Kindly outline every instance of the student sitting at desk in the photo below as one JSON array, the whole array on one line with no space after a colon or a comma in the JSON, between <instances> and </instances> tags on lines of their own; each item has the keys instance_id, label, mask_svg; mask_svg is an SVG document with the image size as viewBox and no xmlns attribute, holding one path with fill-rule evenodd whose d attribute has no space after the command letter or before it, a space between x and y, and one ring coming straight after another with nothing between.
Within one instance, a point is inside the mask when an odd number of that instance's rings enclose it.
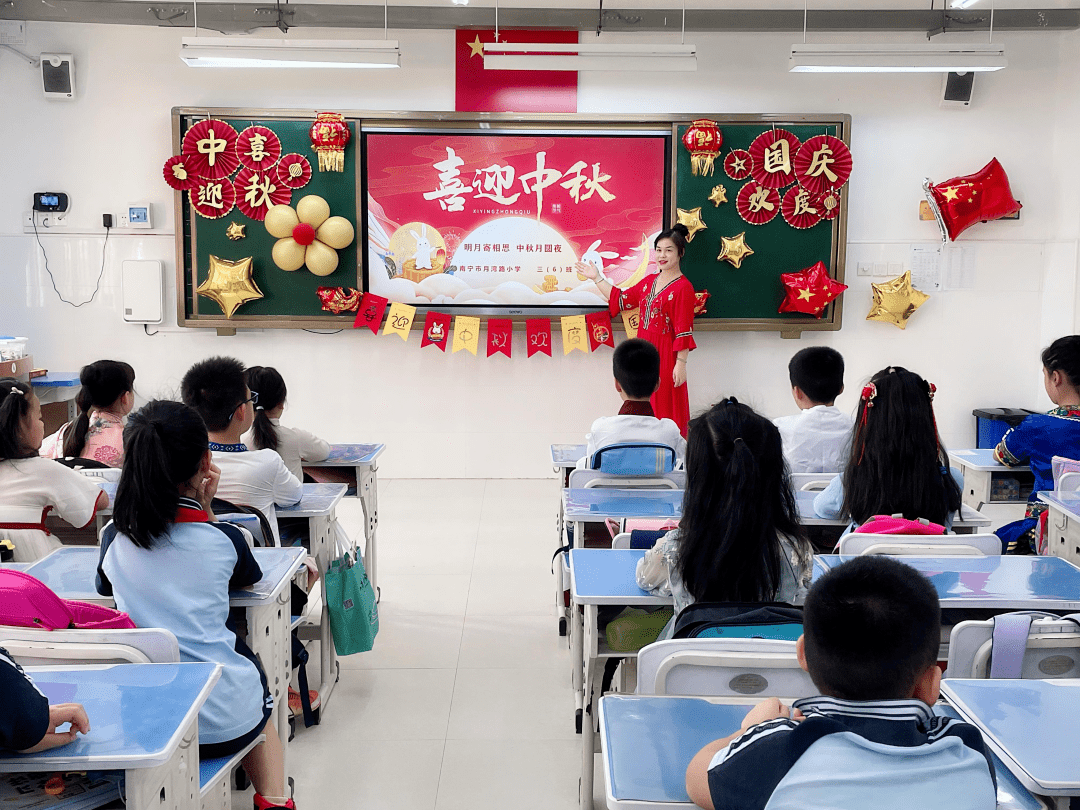
<instances>
[{"instance_id":1,"label":"student sitting at desk","mask_svg":"<svg viewBox=\"0 0 1080 810\"><path fill-rule=\"evenodd\" d=\"M259 402L255 407L254 421L251 428L243 437L244 444L254 449L271 449L280 456L291 473L299 480L303 480L302 462L322 462L329 456L330 446L328 442L304 430L282 426L279 421L286 404L287 390L284 380L278 371L272 367L252 366L246 370L246 381L250 390L259 392Z\"/></svg>"},{"instance_id":2,"label":"student sitting at desk","mask_svg":"<svg viewBox=\"0 0 1080 810\"><path fill-rule=\"evenodd\" d=\"M41 455L50 458L76 457L94 460L115 468L121 467L123 459L123 435L124 419L134 406L134 370L128 363L102 359L83 367L80 372L81 387L76 399L81 414L74 421L64 425L43 443Z\"/></svg>"},{"instance_id":3,"label":"student sitting at desk","mask_svg":"<svg viewBox=\"0 0 1080 810\"><path fill-rule=\"evenodd\" d=\"M656 419L650 400L660 385L660 354L654 345L642 339L630 339L621 343L613 352L613 371L616 390L623 401L618 415L598 418L594 421L587 437L587 455L576 463L579 469L587 468L593 455L602 448L617 444L640 443L659 444L673 448L676 455L676 466L681 466L684 460L686 444L677 424L670 419Z\"/></svg>"},{"instance_id":4,"label":"student sitting at desk","mask_svg":"<svg viewBox=\"0 0 1080 810\"><path fill-rule=\"evenodd\" d=\"M126 460L117 489L113 521L103 532L98 573L98 591L113 596L118 607L129 614L137 626L169 629L177 638L182 660L222 664L223 672L199 714L200 758L207 759L234 755L262 733L267 739L244 756L243 765L256 789L255 809L295 806L286 796L283 749L271 716L273 704L265 673L251 650L229 624L229 591L258 583L262 573L240 528L217 522L209 506L218 488L219 472L212 460L206 427L193 409L172 401L153 401L132 416L125 431Z\"/></svg>"},{"instance_id":5,"label":"student sitting at desk","mask_svg":"<svg viewBox=\"0 0 1080 810\"><path fill-rule=\"evenodd\" d=\"M773 419L781 434L785 457L792 473L835 473L841 470L846 459L853 423L852 418L834 405L834 401L844 390L844 362L840 353L829 347L818 346L802 349L791 358L788 368L793 397L800 410L799 414Z\"/></svg>"},{"instance_id":6,"label":"student sitting at desk","mask_svg":"<svg viewBox=\"0 0 1080 810\"><path fill-rule=\"evenodd\" d=\"M962 475L948 466L948 456L939 438L932 403L937 388L918 375L901 367L890 367L876 373L861 393L849 458L842 475L834 479L812 502L817 516L829 519L848 518L854 528L874 516L900 514L910 520L926 519L949 529L961 505Z\"/></svg>"},{"instance_id":7,"label":"student sitting at desk","mask_svg":"<svg viewBox=\"0 0 1080 810\"><path fill-rule=\"evenodd\" d=\"M12 660L5 649L0 648L0 693L3 697L0 710L0 748L23 753L35 753L59 747L75 741L78 733L89 734L90 724L83 706L75 703L49 704L48 700L18 664ZM57 731L59 726L70 724L67 731Z\"/></svg>"},{"instance_id":8,"label":"student sitting at desk","mask_svg":"<svg viewBox=\"0 0 1080 810\"><path fill-rule=\"evenodd\" d=\"M1056 407L1048 413L1028 416L1022 423L1006 433L994 451L994 457L999 463L1009 466L1029 464L1035 476L1035 486L1028 503L1025 518L1002 526L996 532L1002 540L1005 553L1040 553L1038 523L1047 506L1037 499L1039 491L1049 491L1055 488L1051 462L1055 455L1080 460L1080 335L1070 335L1054 341L1042 354L1044 386L1047 394Z\"/></svg>"},{"instance_id":9,"label":"student sitting at desk","mask_svg":"<svg viewBox=\"0 0 1080 810\"><path fill-rule=\"evenodd\" d=\"M927 810L995 810L996 792L993 765L979 730L970 724L935 715L930 707L938 700L941 671L937 665L941 613L937 593L929 581L913 569L885 556L867 556L840 565L814 583L804 606L804 633L797 643L799 662L823 694L795 702L790 709L772 697L757 705L744 719L741 730L702 749L687 768L686 785L691 800L707 810L753 810L769 807L859 810L881 807Z\"/></svg>"},{"instance_id":10,"label":"student sitting at desk","mask_svg":"<svg viewBox=\"0 0 1080 810\"><path fill-rule=\"evenodd\" d=\"M194 364L182 379L181 390L183 402L197 411L205 423L208 431L213 460L222 473L217 495L224 500L258 508L266 516L275 534L275 539L279 538L275 505L290 506L299 502L303 493L301 481L291 473L279 455L271 449L249 451L240 438L252 426L259 393L249 389L245 381L243 363L233 358L215 357Z\"/></svg>"},{"instance_id":11,"label":"student sitting at desk","mask_svg":"<svg viewBox=\"0 0 1080 810\"><path fill-rule=\"evenodd\" d=\"M61 544L45 527L46 514L55 509L60 518L77 527L84 527L93 522L96 512L108 506L109 498L94 481L54 461L37 456L44 434L40 402L29 385L11 378L2 378L0 382L0 537L14 544L14 562L33 562L59 548Z\"/></svg>"},{"instance_id":12,"label":"student sitting at desk","mask_svg":"<svg viewBox=\"0 0 1080 810\"><path fill-rule=\"evenodd\" d=\"M639 587L674 596L675 616L694 601L727 602L777 601L791 603L806 592L811 572L811 552L805 541L783 456L779 430L769 421L732 397L724 400L690 422L687 456L687 482L679 528L666 534L643 558L636 569ZM661 632L660 639L670 637L673 621Z\"/></svg>"}]
</instances>

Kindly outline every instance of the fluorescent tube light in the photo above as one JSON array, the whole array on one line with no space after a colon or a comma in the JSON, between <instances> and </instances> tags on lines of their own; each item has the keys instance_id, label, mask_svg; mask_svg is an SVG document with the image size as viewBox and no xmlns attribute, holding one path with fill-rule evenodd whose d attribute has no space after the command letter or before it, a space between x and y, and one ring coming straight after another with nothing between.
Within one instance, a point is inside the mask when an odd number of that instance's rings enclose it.
<instances>
[{"instance_id":1,"label":"fluorescent tube light","mask_svg":"<svg viewBox=\"0 0 1080 810\"><path fill-rule=\"evenodd\" d=\"M640 44L634 43L616 44L558 43L484 43L484 68L490 70L535 70L574 71L586 70L629 71L697 71L696 46L689 44Z\"/></svg>"},{"instance_id":2,"label":"fluorescent tube light","mask_svg":"<svg viewBox=\"0 0 1080 810\"><path fill-rule=\"evenodd\" d=\"M976 4L980 0L952 0L950 7L954 9L959 9L961 10L966 9Z\"/></svg>"},{"instance_id":3,"label":"fluorescent tube light","mask_svg":"<svg viewBox=\"0 0 1080 810\"><path fill-rule=\"evenodd\" d=\"M1002 46L982 44L897 44L796 44L792 46L788 71L833 73L842 72L862 73L869 72L983 72L1004 69L1008 64Z\"/></svg>"},{"instance_id":4,"label":"fluorescent tube light","mask_svg":"<svg viewBox=\"0 0 1080 810\"><path fill-rule=\"evenodd\" d=\"M180 57L190 67L296 68L400 68L400 53L397 40L296 40L230 37L188 37L182 39Z\"/></svg>"}]
</instances>

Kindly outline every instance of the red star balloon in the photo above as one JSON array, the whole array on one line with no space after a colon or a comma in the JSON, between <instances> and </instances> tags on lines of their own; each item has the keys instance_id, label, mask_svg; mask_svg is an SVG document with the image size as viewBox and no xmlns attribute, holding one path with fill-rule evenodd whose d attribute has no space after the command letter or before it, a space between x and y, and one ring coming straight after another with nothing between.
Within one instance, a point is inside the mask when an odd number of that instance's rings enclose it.
<instances>
[{"instance_id":1,"label":"red star balloon","mask_svg":"<svg viewBox=\"0 0 1080 810\"><path fill-rule=\"evenodd\" d=\"M924 181L923 188L940 228L943 243L949 240L955 241L961 233L976 223L999 219L1017 212L1023 207L1012 195L1007 175L997 159L993 158L989 163L976 173L934 184L928 179Z\"/></svg>"},{"instance_id":2,"label":"red star balloon","mask_svg":"<svg viewBox=\"0 0 1080 810\"><path fill-rule=\"evenodd\" d=\"M813 315L820 318L827 304L839 296L848 287L831 278L824 263L820 261L815 264L798 272L780 274L782 283L786 290L786 296L777 312L797 312Z\"/></svg>"}]
</instances>

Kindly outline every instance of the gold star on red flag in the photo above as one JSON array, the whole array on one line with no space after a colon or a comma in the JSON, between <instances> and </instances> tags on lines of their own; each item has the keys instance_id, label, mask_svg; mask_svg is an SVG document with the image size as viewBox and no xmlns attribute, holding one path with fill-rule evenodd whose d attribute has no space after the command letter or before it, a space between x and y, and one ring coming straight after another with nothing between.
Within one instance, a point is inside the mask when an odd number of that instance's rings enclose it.
<instances>
[{"instance_id":1,"label":"gold star on red flag","mask_svg":"<svg viewBox=\"0 0 1080 810\"><path fill-rule=\"evenodd\" d=\"M483 57L483 44L480 39L479 35L477 35L474 41L467 44L470 49L470 57L477 56Z\"/></svg>"}]
</instances>

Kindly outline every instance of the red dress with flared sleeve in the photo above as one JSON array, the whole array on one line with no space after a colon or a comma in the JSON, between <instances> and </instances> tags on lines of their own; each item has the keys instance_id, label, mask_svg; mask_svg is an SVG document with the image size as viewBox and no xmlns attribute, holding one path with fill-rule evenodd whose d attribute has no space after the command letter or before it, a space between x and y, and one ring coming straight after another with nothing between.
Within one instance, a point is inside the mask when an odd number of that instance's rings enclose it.
<instances>
[{"instance_id":1,"label":"red dress with flared sleeve","mask_svg":"<svg viewBox=\"0 0 1080 810\"><path fill-rule=\"evenodd\" d=\"M638 337L649 341L657 348L660 355L660 384L651 401L656 417L673 419L686 437L689 418L688 389L686 383L676 389L673 383L673 373L677 352L696 349L693 333L695 298L694 288L687 278L681 275L660 289L655 288L659 281L659 275L651 275L627 290L613 288L608 305L613 316L621 311L640 307L640 316Z\"/></svg>"}]
</instances>

